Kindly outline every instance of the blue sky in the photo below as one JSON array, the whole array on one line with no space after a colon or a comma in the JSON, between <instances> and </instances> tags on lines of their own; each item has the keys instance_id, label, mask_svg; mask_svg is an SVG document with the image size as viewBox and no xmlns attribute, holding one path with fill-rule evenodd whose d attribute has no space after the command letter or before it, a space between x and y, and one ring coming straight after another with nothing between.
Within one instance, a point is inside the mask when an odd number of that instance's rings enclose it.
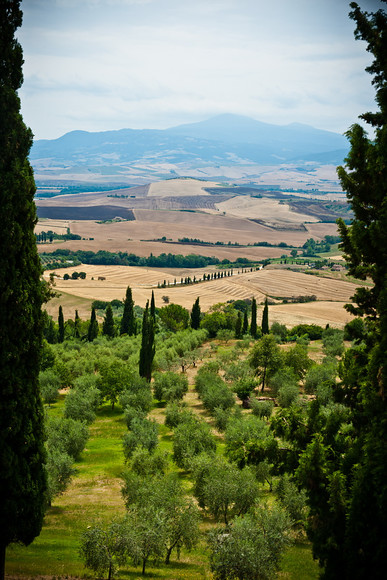
<instances>
[{"instance_id":1,"label":"blue sky","mask_svg":"<svg viewBox=\"0 0 387 580\"><path fill-rule=\"evenodd\" d=\"M224 112L246 115L261 121L283 125L294 122L306 123L322 129L343 133L361 113L375 108L371 76L364 71L371 58L365 48L365 43L354 39L354 22L348 18L349 2L342 0L22 0L23 24L17 35L24 52L24 83L20 92L24 120L38 138L56 138L71 130L99 131L126 128L162 128L202 120ZM358 0L361 9L373 11L387 6L379 0Z\"/></svg>"}]
</instances>

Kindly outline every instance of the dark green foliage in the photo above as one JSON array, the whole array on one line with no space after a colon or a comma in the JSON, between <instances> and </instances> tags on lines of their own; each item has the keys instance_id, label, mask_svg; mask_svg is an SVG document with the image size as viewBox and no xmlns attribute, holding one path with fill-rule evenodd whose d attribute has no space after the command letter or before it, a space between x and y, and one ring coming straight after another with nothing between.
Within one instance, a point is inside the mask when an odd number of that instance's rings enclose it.
<instances>
[{"instance_id":1,"label":"dark green foliage","mask_svg":"<svg viewBox=\"0 0 387 580\"><path fill-rule=\"evenodd\" d=\"M324 330L322 338L323 341L324 353L328 356L334 357L342 355L344 351L343 336L344 334L342 330L331 328L327 328L329 329Z\"/></svg>"},{"instance_id":2,"label":"dark green foliage","mask_svg":"<svg viewBox=\"0 0 387 580\"><path fill-rule=\"evenodd\" d=\"M268 302L267 297L265 300L264 307L262 315L262 321L261 326L262 334L264 335L269 333L269 326L268 307Z\"/></svg>"},{"instance_id":3,"label":"dark green foliage","mask_svg":"<svg viewBox=\"0 0 387 580\"><path fill-rule=\"evenodd\" d=\"M102 327L102 334L111 338L115 336L116 329L115 328L113 317L113 313L111 305L109 304L106 309L105 314L105 315Z\"/></svg>"},{"instance_id":4,"label":"dark green foliage","mask_svg":"<svg viewBox=\"0 0 387 580\"><path fill-rule=\"evenodd\" d=\"M304 387L307 394L312 394L316 393L318 387L325 384L333 387L336 381L336 377L337 371L336 367L332 364L323 364L319 365L314 365L310 368L305 377Z\"/></svg>"},{"instance_id":5,"label":"dark green foliage","mask_svg":"<svg viewBox=\"0 0 387 580\"><path fill-rule=\"evenodd\" d=\"M136 374L130 372L128 371L125 375L125 368L123 368L124 373L123 376L123 388L119 395L119 401L122 407L123 408L132 407L142 414L146 415L151 410L153 398L151 388L149 382L145 379Z\"/></svg>"},{"instance_id":6,"label":"dark green foliage","mask_svg":"<svg viewBox=\"0 0 387 580\"><path fill-rule=\"evenodd\" d=\"M232 526L226 530L222 528L211 530L208 539L210 550L210 564L215 580L269 580L275 577L279 568L281 556L290 542L289 532L291 527L288 517L282 509L271 507L263 506L254 512L235 519Z\"/></svg>"},{"instance_id":7,"label":"dark green foliage","mask_svg":"<svg viewBox=\"0 0 387 580\"><path fill-rule=\"evenodd\" d=\"M270 377L270 388L274 396L276 396L281 388L286 387L298 387L298 378L292 369L286 366L281 368Z\"/></svg>"},{"instance_id":8,"label":"dark green foliage","mask_svg":"<svg viewBox=\"0 0 387 580\"><path fill-rule=\"evenodd\" d=\"M280 503L287 513L291 521L293 527L297 529L304 528L306 523L307 511L307 496L306 492L298 487L288 474L283 474L279 480L275 491Z\"/></svg>"},{"instance_id":9,"label":"dark green foliage","mask_svg":"<svg viewBox=\"0 0 387 580\"><path fill-rule=\"evenodd\" d=\"M253 338L257 338L257 310L256 299L254 298L252 299L251 310L251 316L250 333Z\"/></svg>"},{"instance_id":10,"label":"dark green foliage","mask_svg":"<svg viewBox=\"0 0 387 580\"><path fill-rule=\"evenodd\" d=\"M347 309L357 316L365 317L367 333L366 341L347 352L340 371L344 384L333 387L335 396L345 403L344 411L331 403L324 408L332 412L319 412L315 417L316 434L301 456L297 476L308 491L312 524L308 527L315 554L324 568L324 578L349 578L355 580L367 577L382 578L385 574L387 547L386 513L387 509L387 462L385 442L387 438L387 399L385 395L387 382L387 195L387 174L385 161L387 156L387 64L386 53L387 13L381 10L373 14L361 11L358 5L352 1L350 17L356 21L355 37L364 41L374 60L366 70L374 75L373 82L376 89L377 112L363 114L362 119L372 127L374 134L370 140L364 128L356 123L347 132L351 148L346 160L346 167L338 167L339 177L355 216L349 227L341 220L338 225L342 240L341 248L344 252L351 275L362 280L369 278L373 283L370 287L359 287Z\"/></svg>"},{"instance_id":11,"label":"dark green foliage","mask_svg":"<svg viewBox=\"0 0 387 580\"><path fill-rule=\"evenodd\" d=\"M75 472L74 465L74 459L67 453L61 449L49 448L47 455L47 461L46 466L48 487L47 489L46 496L48 505L50 505L54 497L61 494L65 491L71 480L71 479Z\"/></svg>"},{"instance_id":12,"label":"dark green foliage","mask_svg":"<svg viewBox=\"0 0 387 580\"><path fill-rule=\"evenodd\" d=\"M235 464L231 464L223 459L207 456L207 460L194 462L193 476L195 481L194 488L194 494L198 501L200 507L205 508L218 520L223 520L226 526L227 526L231 518L246 513L255 503L258 497L258 484L252 471L248 466L240 470Z\"/></svg>"},{"instance_id":13,"label":"dark green foliage","mask_svg":"<svg viewBox=\"0 0 387 580\"><path fill-rule=\"evenodd\" d=\"M131 429L132 421L135 419L145 419L146 417L146 413L140 408L129 405L125 407L124 412L125 421L128 428L129 429Z\"/></svg>"},{"instance_id":14,"label":"dark green foliage","mask_svg":"<svg viewBox=\"0 0 387 580\"><path fill-rule=\"evenodd\" d=\"M72 251L68 249L58 249L48 253L42 253L41 255L51 259L50 263L45 263L45 267L50 269L60 267L65 267L69 265L65 262L71 260L78 264L112 265L135 266L144 266L160 268L204 268L209 265L215 265L219 264L219 258L191 254L184 256L180 254L167 254L163 253L158 256L151 255L148 257L142 257L122 251L115 253L104 250L100 250L95 253L88 250L82 250Z\"/></svg>"},{"instance_id":15,"label":"dark green foliage","mask_svg":"<svg viewBox=\"0 0 387 580\"><path fill-rule=\"evenodd\" d=\"M173 474L140 477L132 471L124 475L125 484L122 491L128 511L126 519L129 553L133 559L135 565L141 562L143 575L149 557L160 557L164 555L165 563L169 564L173 550L177 550L178 556L183 545L189 551L197 544L199 537L199 511L193 501L185 497L185 491L177 475Z\"/></svg>"},{"instance_id":16,"label":"dark green foliage","mask_svg":"<svg viewBox=\"0 0 387 580\"><path fill-rule=\"evenodd\" d=\"M189 314L188 310L181 306L177 304L172 303L163 307L158 310L158 314L160 319L164 324L169 331L175 332L186 329L189 323Z\"/></svg>"},{"instance_id":17,"label":"dark green foliage","mask_svg":"<svg viewBox=\"0 0 387 580\"><path fill-rule=\"evenodd\" d=\"M90 425L95 419L100 397L100 392L96 386L94 386L84 390L79 388L74 388L66 395L65 404L64 416L78 421L82 421Z\"/></svg>"},{"instance_id":18,"label":"dark green foliage","mask_svg":"<svg viewBox=\"0 0 387 580\"><path fill-rule=\"evenodd\" d=\"M199 297L198 297L195 302L193 306L191 311L190 318L191 328L196 330L200 327L201 313L199 302Z\"/></svg>"},{"instance_id":19,"label":"dark green foliage","mask_svg":"<svg viewBox=\"0 0 387 580\"><path fill-rule=\"evenodd\" d=\"M242 335L244 336L248 331L248 317L247 310L244 311L244 312L242 328Z\"/></svg>"},{"instance_id":20,"label":"dark green foliage","mask_svg":"<svg viewBox=\"0 0 387 580\"><path fill-rule=\"evenodd\" d=\"M230 461L237 463L240 468L246 465L257 465L266 460L273 464L277 456L278 443L265 421L256 417L250 415L245 418L235 419L228 423L225 435L226 447L226 455Z\"/></svg>"},{"instance_id":21,"label":"dark green foliage","mask_svg":"<svg viewBox=\"0 0 387 580\"><path fill-rule=\"evenodd\" d=\"M155 398L160 401L164 400L169 401L177 401L182 399L188 390L188 381L187 376L170 371L162 373L158 372L154 374L154 383L153 385Z\"/></svg>"},{"instance_id":22,"label":"dark green foliage","mask_svg":"<svg viewBox=\"0 0 387 580\"><path fill-rule=\"evenodd\" d=\"M149 313L149 304L148 301L143 315L142 328L142 339L139 358L139 372L140 376L145 378L150 383L154 356L155 355L154 332L154 318Z\"/></svg>"},{"instance_id":23,"label":"dark green foliage","mask_svg":"<svg viewBox=\"0 0 387 580\"><path fill-rule=\"evenodd\" d=\"M238 311L235 329L235 338L238 339L242 338L242 315L240 311Z\"/></svg>"},{"instance_id":24,"label":"dark green foliage","mask_svg":"<svg viewBox=\"0 0 387 580\"><path fill-rule=\"evenodd\" d=\"M37 220L34 200L35 184L28 156L32 143L32 133L25 125L20 113L20 102L17 92L21 87L23 79L22 70L23 58L21 46L15 39L15 31L23 23L19 0L9 0L0 4L0 199L2 223L0 234L0 354L0 466L0 578L4 572L5 549L12 542L20 542L27 545L39 534L43 519L46 484L43 424L43 408L39 390L38 379L43 326L41 306L45 298L45 289L40 280L41 268L35 242L34 227Z\"/></svg>"},{"instance_id":25,"label":"dark green foliage","mask_svg":"<svg viewBox=\"0 0 387 580\"><path fill-rule=\"evenodd\" d=\"M201 421L192 415L183 422L179 423L175 430L173 440L173 459L178 466L185 469L189 469L193 458L197 455L203 452L215 452L216 448L216 442L207 423Z\"/></svg>"},{"instance_id":26,"label":"dark green foliage","mask_svg":"<svg viewBox=\"0 0 387 580\"><path fill-rule=\"evenodd\" d=\"M89 342L91 342L98 336L99 328L98 322L96 318L96 312L94 306L92 309L90 321L88 331L87 338Z\"/></svg>"},{"instance_id":27,"label":"dark green foliage","mask_svg":"<svg viewBox=\"0 0 387 580\"><path fill-rule=\"evenodd\" d=\"M120 327L120 335L126 334L131 336L136 334L136 324L134 312L134 303L132 297L132 292L130 287L128 286L126 291L126 295L124 303L124 309Z\"/></svg>"},{"instance_id":28,"label":"dark green foliage","mask_svg":"<svg viewBox=\"0 0 387 580\"><path fill-rule=\"evenodd\" d=\"M128 556L128 540L125 528L120 522L112 522L107 528L100 525L89 526L82 535L81 539L80 554L84 561L86 567L94 571L97 576L101 577L104 573L108 573L108 579L110 580L119 565L123 565L127 560Z\"/></svg>"},{"instance_id":29,"label":"dark green foliage","mask_svg":"<svg viewBox=\"0 0 387 580\"><path fill-rule=\"evenodd\" d=\"M80 455L84 448L90 433L85 423L69 418L52 418L47 425L47 446L49 450L59 450L66 453L75 460L79 459Z\"/></svg>"},{"instance_id":30,"label":"dark green foliage","mask_svg":"<svg viewBox=\"0 0 387 580\"><path fill-rule=\"evenodd\" d=\"M52 369L48 369L39 373L39 381L41 393L44 402L50 404L55 402L59 396L60 380L58 376Z\"/></svg>"},{"instance_id":31,"label":"dark green foliage","mask_svg":"<svg viewBox=\"0 0 387 580\"><path fill-rule=\"evenodd\" d=\"M296 345L287 350L284 355L284 363L286 367L290 368L299 379L303 379L306 373L313 363L311 359L308 356L307 348L303 345L297 343Z\"/></svg>"},{"instance_id":32,"label":"dark green foliage","mask_svg":"<svg viewBox=\"0 0 387 580\"><path fill-rule=\"evenodd\" d=\"M250 405L253 415L259 418L264 418L269 419L272 414L274 406L274 402L270 400L260 400L253 396L250 400Z\"/></svg>"},{"instance_id":33,"label":"dark green foliage","mask_svg":"<svg viewBox=\"0 0 387 580\"><path fill-rule=\"evenodd\" d=\"M287 327L283 324L277 323L279 322L275 322L271 325L270 329L270 333L277 337L279 337L278 338L280 342L284 342L287 340L288 332Z\"/></svg>"},{"instance_id":34,"label":"dark green foliage","mask_svg":"<svg viewBox=\"0 0 387 580\"><path fill-rule=\"evenodd\" d=\"M254 370L256 375L261 378L262 390L263 393L267 381L272 376L283 366L283 357L280 349L273 335L267 334L262 337L254 346L251 352L250 359L250 365Z\"/></svg>"},{"instance_id":35,"label":"dark green foliage","mask_svg":"<svg viewBox=\"0 0 387 580\"><path fill-rule=\"evenodd\" d=\"M289 336L296 336L300 337L306 334L310 340L318 340L322 338L323 330L324 330L321 326L313 324L300 324L290 329Z\"/></svg>"},{"instance_id":36,"label":"dark green foliage","mask_svg":"<svg viewBox=\"0 0 387 580\"><path fill-rule=\"evenodd\" d=\"M366 336L366 330L363 318L355 318L347 323L344 328L344 340L351 341L356 343L360 343Z\"/></svg>"},{"instance_id":37,"label":"dark green foliage","mask_svg":"<svg viewBox=\"0 0 387 580\"><path fill-rule=\"evenodd\" d=\"M240 400L243 401L248 400L253 390L257 387L257 383L255 377L245 377L237 381L234 385L234 391L237 395Z\"/></svg>"},{"instance_id":38,"label":"dark green foliage","mask_svg":"<svg viewBox=\"0 0 387 580\"><path fill-rule=\"evenodd\" d=\"M198 393L203 402L204 407L212 414L216 408L230 409L234 405L235 401L234 395L229 387L218 374L214 373L202 368L197 374L195 380L195 386Z\"/></svg>"},{"instance_id":39,"label":"dark green foliage","mask_svg":"<svg viewBox=\"0 0 387 580\"><path fill-rule=\"evenodd\" d=\"M157 476L164 475L168 468L168 453L159 450L151 451L142 446L138 446L133 453L130 462L131 470L136 474L142 477Z\"/></svg>"},{"instance_id":40,"label":"dark green foliage","mask_svg":"<svg viewBox=\"0 0 387 580\"><path fill-rule=\"evenodd\" d=\"M155 302L154 293L152 289L150 308L150 317L154 324L156 323L156 313Z\"/></svg>"},{"instance_id":41,"label":"dark green foliage","mask_svg":"<svg viewBox=\"0 0 387 580\"><path fill-rule=\"evenodd\" d=\"M60 343L64 341L65 332L64 319L62 306L59 306L58 325L58 342L60 342Z\"/></svg>"},{"instance_id":42,"label":"dark green foliage","mask_svg":"<svg viewBox=\"0 0 387 580\"><path fill-rule=\"evenodd\" d=\"M123 444L124 453L126 460L130 459L137 447L142 447L151 452L158 446L158 428L156 423L145 418L134 418L130 424L130 431L124 435Z\"/></svg>"},{"instance_id":43,"label":"dark green foliage","mask_svg":"<svg viewBox=\"0 0 387 580\"><path fill-rule=\"evenodd\" d=\"M97 384L103 398L104 398L111 403L113 410L116 403L123 392L129 388L134 379L134 374L128 364L123 361L112 359L103 360L100 364L99 373Z\"/></svg>"},{"instance_id":44,"label":"dark green foliage","mask_svg":"<svg viewBox=\"0 0 387 580\"><path fill-rule=\"evenodd\" d=\"M185 421L189 421L192 417L192 412L187 409L184 404L174 401L166 405L165 414L165 425L170 428L173 429L181 423Z\"/></svg>"}]
</instances>

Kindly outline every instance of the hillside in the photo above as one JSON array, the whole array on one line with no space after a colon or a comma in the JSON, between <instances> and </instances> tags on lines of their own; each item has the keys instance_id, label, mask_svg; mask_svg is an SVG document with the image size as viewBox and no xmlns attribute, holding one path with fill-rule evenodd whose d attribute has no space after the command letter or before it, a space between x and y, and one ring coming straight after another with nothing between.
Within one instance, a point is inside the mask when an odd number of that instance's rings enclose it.
<instances>
[{"instance_id":1,"label":"hillside","mask_svg":"<svg viewBox=\"0 0 387 580\"><path fill-rule=\"evenodd\" d=\"M283 183L287 182L284 172L296 172L300 186L310 189L317 184L323 189L327 186L338 188L337 178L332 170L332 184L316 177L316 169L323 166L333 166L342 163L348 149L347 140L341 135L296 123L284 126L263 123L250 118L234 115L221 115L205 121L163 130L140 130L126 129L93 133L82 131L72 131L55 140L39 140L34 143L30 156L38 184L44 185L56 183L66 184L82 182L137 185L170 177L187 176L218 180L231 179L245 183L277 184L279 177L277 173L280 167L282 174L279 178Z\"/></svg>"}]
</instances>

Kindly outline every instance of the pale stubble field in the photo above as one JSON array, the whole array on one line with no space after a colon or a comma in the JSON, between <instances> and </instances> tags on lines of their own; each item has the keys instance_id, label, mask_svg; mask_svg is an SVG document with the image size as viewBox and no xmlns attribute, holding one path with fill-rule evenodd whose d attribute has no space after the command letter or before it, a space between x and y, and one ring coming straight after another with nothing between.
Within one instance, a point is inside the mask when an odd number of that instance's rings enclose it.
<instances>
[{"instance_id":1,"label":"pale stubble field","mask_svg":"<svg viewBox=\"0 0 387 580\"><path fill-rule=\"evenodd\" d=\"M238 274L234 268L234 276L192 285L179 285L180 279L188 276L201 278L204 272L216 271L214 266L201 271L140 268L117 266L99 266L84 265L57 270L56 289L62 296L52 299L45 308L56 318L60 303L63 307L65 318L73 318L76 308L82 318L89 318L91 302L96 299L107 301L124 298L127 286L131 286L135 303L144 307L154 290L157 307L165 305L164 297L189 309L199 295L202 311L207 311L215 303L255 297L260 305L267 295L277 303L270 306L270 322L278 321L290 326L303 322L342 327L350 318L343 306L354 293L356 286L348 281L333 279L284 270L266 269ZM336 223L317 223L313 217L307 223L305 215L290 213L287 207L281 207L281 220L289 220L290 229L269 226L279 220L277 200L265 200L264 223L257 223L247 218L255 218L261 200L244 197L238 211L238 203L233 199L220 205L221 211L185 211L133 209L135 220L100 223L89 220L43 220L38 223L36 232L51 230L61 233L68 227L72 233L80 235L83 239L39 245L39 251L51 252L59 248L117 252L122 251L142 256L165 254L196 254L234 261L241 256L255 261L279 257L290 252L290 248L245 245L264 241L274 245L284 242L290 246L301 246L309 238L322 239L326 234L337 235ZM158 186L152 185L153 191L145 194L154 198L176 193L168 190L176 185L171 181ZM301 295L315 295L318 301L302 304L283 304L281 299ZM184 237L214 243L222 241L224 245L177 244L178 239ZM63 280L63 274L75 271L86 271L86 280ZM104 197L97 199L99 203L111 203L130 204L130 200ZM179 195L190 195L196 185L187 180L183 182L185 190L179 189ZM81 194L76 198L86 206L89 201L95 204L97 197L91 194ZM65 205L73 203L73 196L61 196L54 203ZM243 246L230 246L227 242L237 242ZM294 229L296 220L303 222ZM165 282L166 288L157 287Z\"/></svg>"}]
</instances>

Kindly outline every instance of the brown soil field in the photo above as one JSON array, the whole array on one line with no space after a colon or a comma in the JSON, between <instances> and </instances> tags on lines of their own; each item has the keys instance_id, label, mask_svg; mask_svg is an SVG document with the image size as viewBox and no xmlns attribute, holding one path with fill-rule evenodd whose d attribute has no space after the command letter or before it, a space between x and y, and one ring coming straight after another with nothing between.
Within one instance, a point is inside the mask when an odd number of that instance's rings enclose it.
<instances>
[{"instance_id":1,"label":"brown soil field","mask_svg":"<svg viewBox=\"0 0 387 580\"><path fill-rule=\"evenodd\" d=\"M258 247L246 248L214 246L175 246L145 242L143 240L160 239L165 236L169 240L176 241L182 237L194 238L214 243L218 241L245 244L264 241L275 244L284 242L290 245L301 246L310 236L320 240L326 234L337 235L337 224L306 224L305 230L278 230L254 222L248 219L197 212L143 210L134 210L135 221L128 221L103 224L85 220L64 222L70 229L72 233L82 236L85 240L63 242L60 247L72 249L119 251L129 251L141 256L148 256L151 252L156 255L160 253L199 254L231 259L242 256L252 259L260 259L279 256L288 252L283 248ZM37 231L52 229L51 223L57 226L60 222L56 220L45 220L38 223ZM39 245L39 251L52 251L58 247L56 244Z\"/></svg>"},{"instance_id":2,"label":"brown soil field","mask_svg":"<svg viewBox=\"0 0 387 580\"><path fill-rule=\"evenodd\" d=\"M77 271L85 271L87 275L85 280L69 280L57 279L55 289L62 295L50 301L46 307L50 315L57 316L59 304L62 304L65 318L73 317L76 308L82 318L89 318L91 300L98 299L108 301L115 299L123 300L128 284L132 289L134 303L144 307L153 289L157 308L165 305L162 296L168 296L170 302L176 303L190 309L199 295L202 310L206 311L215 303L255 297L260 305L258 311L261 312L265 296L291 296L315 294L321 301L302 304L278 304L270 306L271 322L277 320L289 326L303 322L337 326L342 327L350 318L342 306L349 301L356 286L348 282L318 277L285 270L272 270L268 269L240 274L236 273L231 277L185 286L174 286L175 277L178 283L181 277L199 275L200 271L184 270L150 269L136 267L83 265L75 267ZM72 268L55 270L59 276L72 272ZM165 281L170 287L157 288L157 283ZM44 277L48 278L50 272L46 272ZM97 280L103 276L106 280Z\"/></svg>"}]
</instances>

